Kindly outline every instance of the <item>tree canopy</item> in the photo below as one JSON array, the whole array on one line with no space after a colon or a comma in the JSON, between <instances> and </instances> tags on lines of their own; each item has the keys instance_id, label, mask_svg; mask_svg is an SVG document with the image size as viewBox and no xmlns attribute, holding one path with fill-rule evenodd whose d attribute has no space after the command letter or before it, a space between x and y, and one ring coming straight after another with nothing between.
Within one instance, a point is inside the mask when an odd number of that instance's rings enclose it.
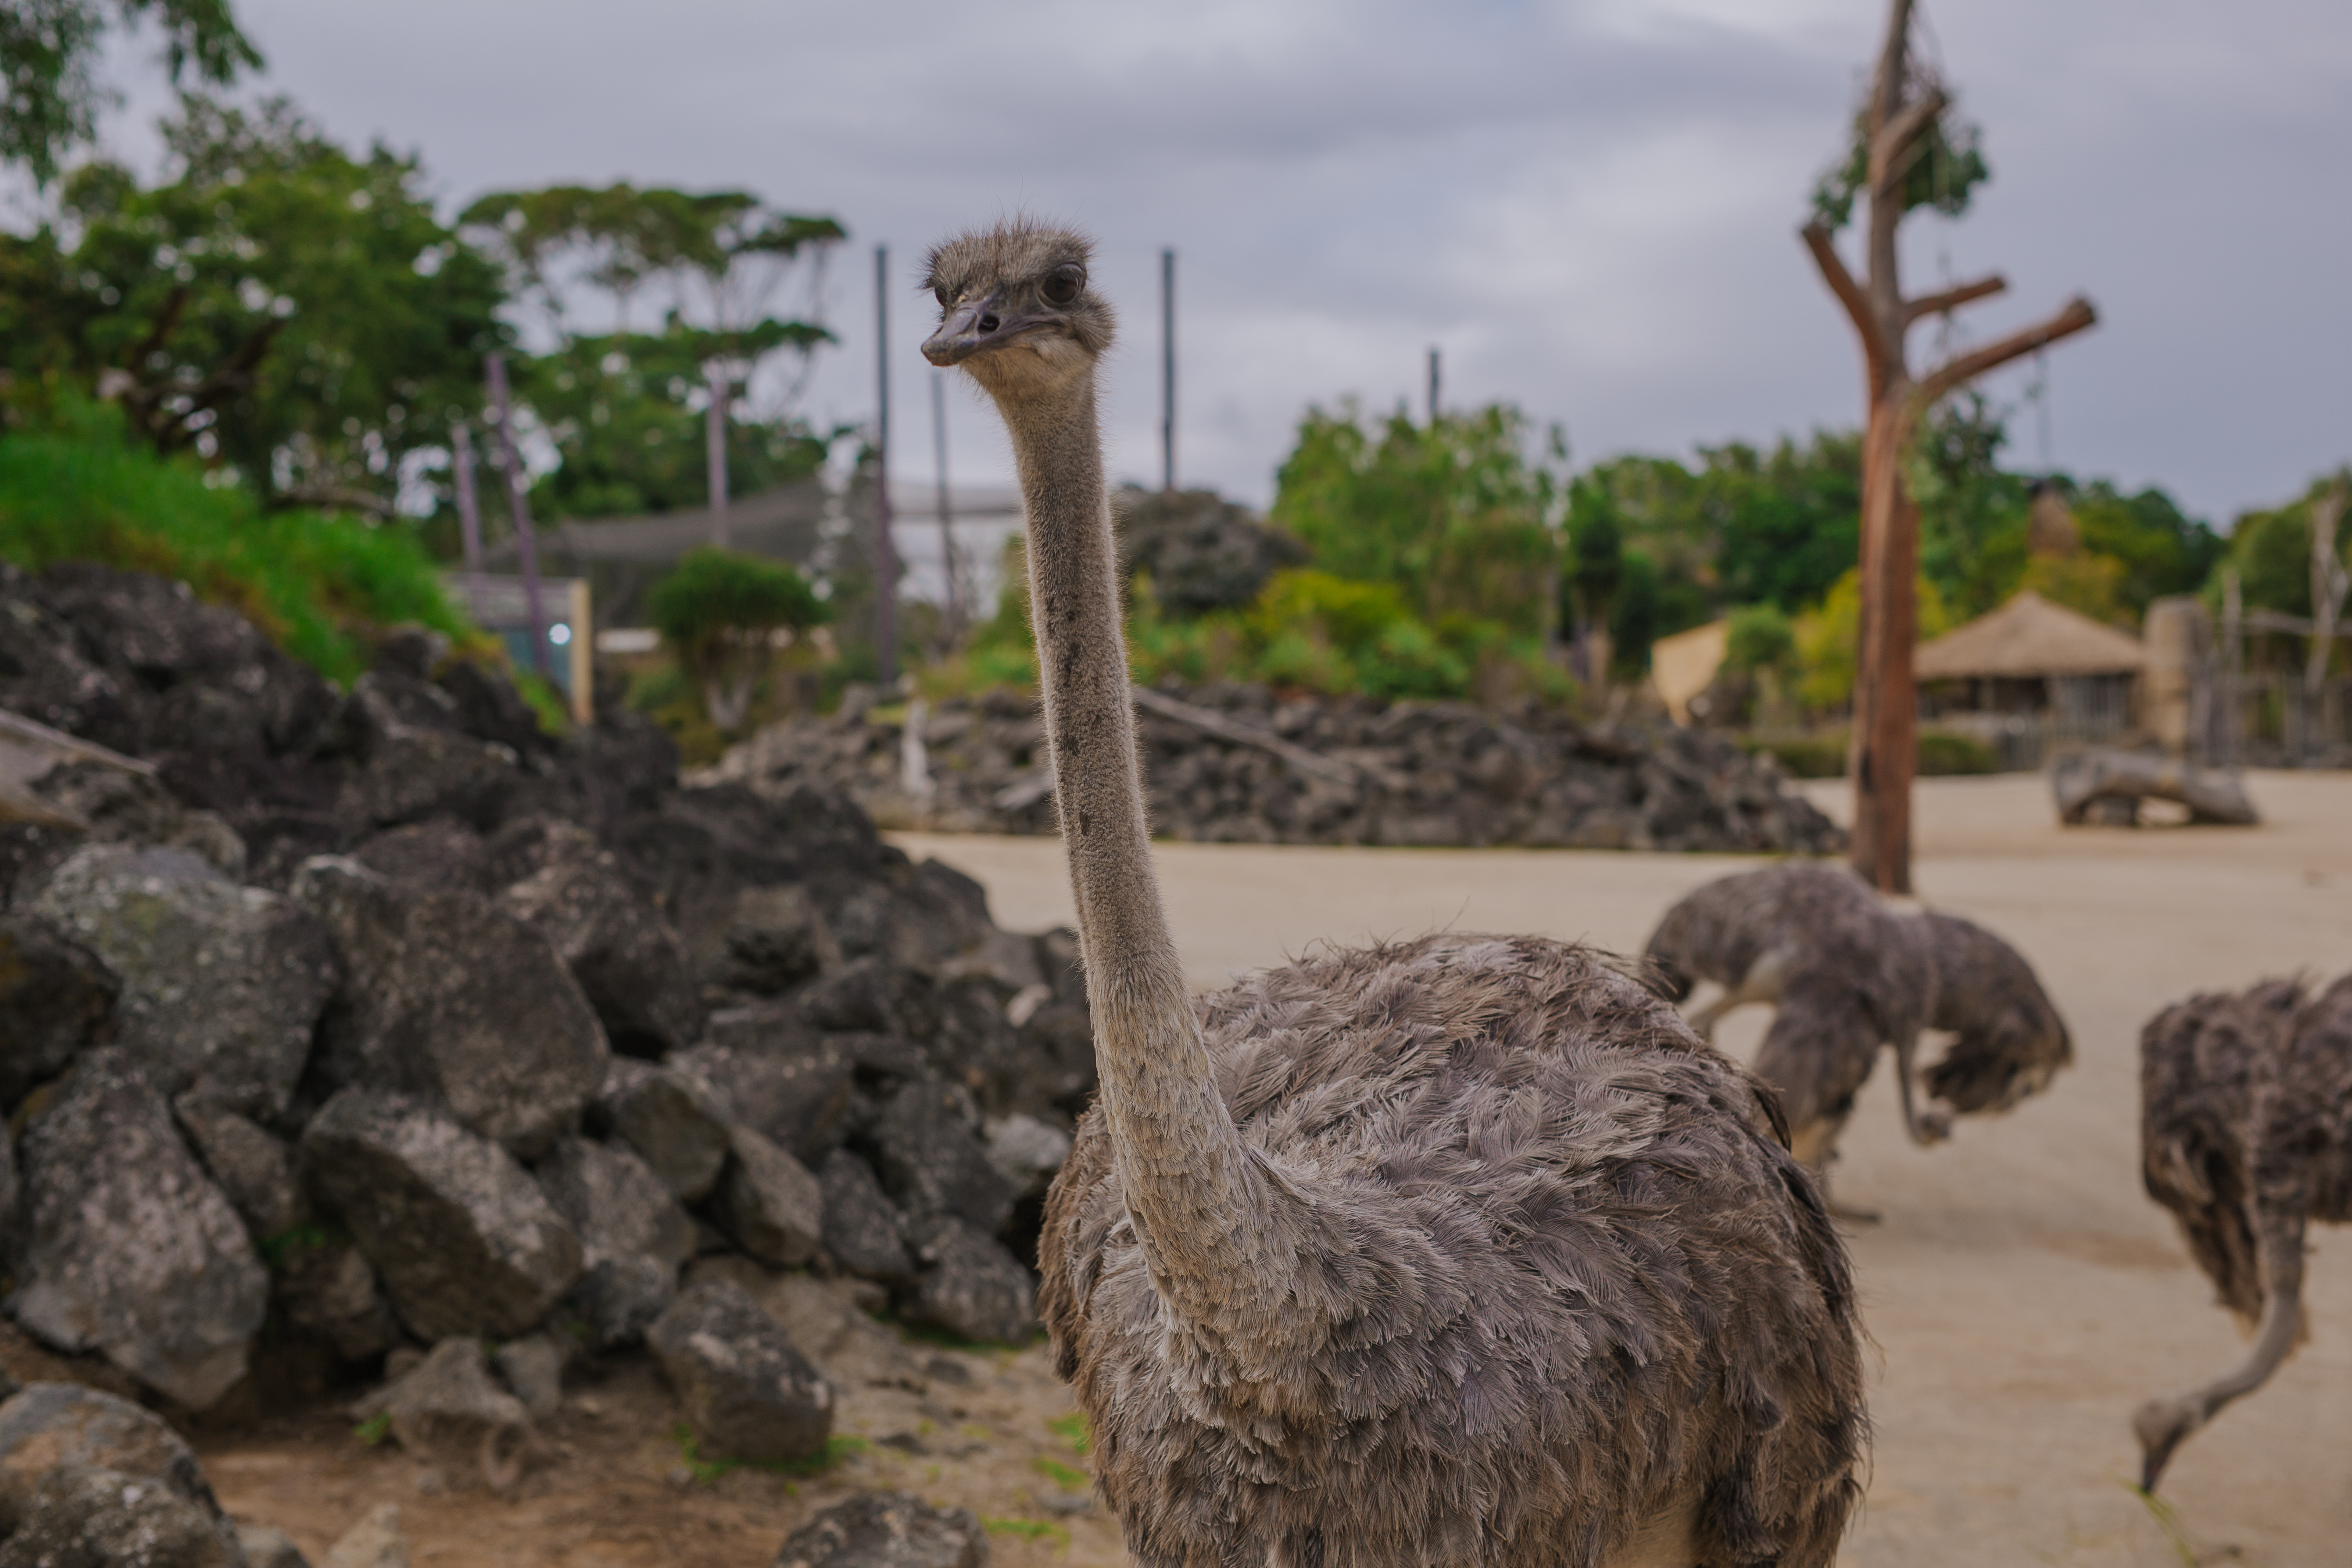
<instances>
[{"instance_id":1,"label":"tree canopy","mask_svg":"<svg viewBox=\"0 0 2352 1568\"><path fill-rule=\"evenodd\" d=\"M242 72L261 66L261 56L237 26L227 0L10 0L0 11L0 161L23 165L42 186L54 181L68 153L92 141L100 110L120 100L119 93L97 80L94 68L108 32L152 26L163 34L162 65L175 86L189 79L225 87Z\"/></svg>"}]
</instances>

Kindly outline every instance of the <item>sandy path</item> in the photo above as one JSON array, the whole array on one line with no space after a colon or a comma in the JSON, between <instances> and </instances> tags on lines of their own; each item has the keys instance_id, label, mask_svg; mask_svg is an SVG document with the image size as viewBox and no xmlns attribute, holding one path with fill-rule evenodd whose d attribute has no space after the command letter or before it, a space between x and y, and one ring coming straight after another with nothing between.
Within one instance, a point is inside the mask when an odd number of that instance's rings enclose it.
<instances>
[{"instance_id":1,"label":"sandy path","mask_svg":"<svg viewBox=\"0 0 2352 1568\"><path fill-rule=\"evenodd\" d=\"M2137 1178L2137 1031L2166 1000L2299 969L2332 975L2352 965L2352 779L2277 773L2252 781L2268 824L2254 830L2057 830L2039 779L1927 781L1919 792L1922 895L2004 932L2034 961L2074 1029L2079 1062L2047 1095L2004 1120L1964 1121L1952 1145L1920 1152L1902 1141L1887 1076L1879 1074L1848 1132L1840 1199L1885 1216L1852 1237L1880 1361L1873 1399L1879 1436L1867 1511L1843 1557L1851 1564L2166 1565L2183 1559L2125 1484L2137 1462L2126 1419L2139 1398L2227 1365L2242 1342ZM1534 931L1633 948L1675 897L1743 863L1728 858L1508 851L1376 850L1169 845L1158 853L1166 898L1196 984L1277 961L1318 940L1412 933L1437 926ZM2311 1339L2273 1385L2193 1439L2175 1463L2166 1489L2202 1560L2294 1567L2352 1563L2352 1234L2321 1234L2310 1275ZM1071 907L1055 841L901 835L898 843L962 868L987 884L998 920L1019 929L1067 921ZM1726 1024L1726 1044L1745 1052L1761 1031L1753 1009Z\"/></svg>"}]
</instances>

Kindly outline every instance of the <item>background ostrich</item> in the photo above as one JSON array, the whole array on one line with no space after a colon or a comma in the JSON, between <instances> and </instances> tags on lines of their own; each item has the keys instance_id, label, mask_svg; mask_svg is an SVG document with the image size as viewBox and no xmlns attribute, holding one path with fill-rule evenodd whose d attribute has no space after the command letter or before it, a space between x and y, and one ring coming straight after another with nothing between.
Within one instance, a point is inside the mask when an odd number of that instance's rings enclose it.
<instances>
[{"instance_id":1,"label":"background ostrich","mask_svg":"<svg viewBox=\"0 0 2352 1568\"><path fill-rule=\"evenodd\" d=\"M1104 1085L1048 1201L1041 1300L1061 1367L1094 1421L1098 1481L1139 1564L1349 1568L1398 1565L1828 1564L1856 1496L1865 1426L1848 1265L1811 1180L1773 1137L1769 1093L1704 1046L1655 997L1582 951L1538 940L1451 936L1320 957L1255 978L1198 1007L1184 987L1150 857L1096 419L1094 365L1112 337L1110 310L1087 287L1088 244L1076 235L1017 222L940 246L929 271L945 316L925 354L971 372L1009 426L1025 502L1039 671Z\"/></svg>"},{"instance_id":2,"label":"background ostrich","mask_svg":"<svg viewBox=\"0 0 2352 1568\"><path fill-rule=\"evenodd\" d=\"M1721 1015L1745 1003L1769 1003L1776 1013L1754 1063L1756 1072L1780 1092L1799 1158L1822 1171L1884 1042L1895 1045L1904 1122L1914 1142L1932 1145L1948 1133L1948 1115L1920 1116L1914 1101L1915 1060L1919 1032L1927 1025L1937 989L1933 958L1923 925L1900 914L1844 868L1791 861L1706 883L1670 908L1648 941L1645 953L1679 1002L1700 978L1725 987L1720 996L1693 1015L1692 1024L1710 1038Z\"/></svg>"},{"instance_id":3,"label":"background ostrich","mask_svg":"<svg viewBox=\"0 0 2352 1568\"><path fill-rule=\"evenodd\" d=\"M2196 1389L2152 1400L2138 1409L2133 1424L2143 1450L2142 1486L2152 1492L2180 1442L2233 1401L2263 1386L2299 1341L2305 1223L2352 1221L2352 974L2311 999L2297 982L2271 982L2239 994L2201 994L2165 1009L2142 1034L2143 1175L2149 1194L2171 1211L2222 1304L2254 1327L2254 1343L2242 1363Z\"/></svg>"},{"instance_id":4,"label":"background ostrich","mask_svg":"<svg viewBox=\"0 0 2352 1568\"><path fill-rule=\"evenodd\" d=\"M2073 1057L2064 1023L2024 958L2000 937L1958 916L1894 910L1844 868L1790 863L1720 879L1698 889L1670 909L1649 941L1647 955L1677 1000L1685 999L1698 978L1722 985L1722 993L1691 1019L1708 1037L1724 1013L1747 1003L1773 1004L1777 1014L1756 1061L1756 1070L1782 1092L1800 1153L1819 1168L1826 1159L1883 1043L1895 1045L1906 1132L1923 1146L1944 1139L1956 1114L2003 1111L2043 1088ZM1950 1031L1956 1038L1925 1076L1931 1105L1920 1111L1914 1100L1915 1058L1922 1027Z\"/></svg>"}]
</instances>

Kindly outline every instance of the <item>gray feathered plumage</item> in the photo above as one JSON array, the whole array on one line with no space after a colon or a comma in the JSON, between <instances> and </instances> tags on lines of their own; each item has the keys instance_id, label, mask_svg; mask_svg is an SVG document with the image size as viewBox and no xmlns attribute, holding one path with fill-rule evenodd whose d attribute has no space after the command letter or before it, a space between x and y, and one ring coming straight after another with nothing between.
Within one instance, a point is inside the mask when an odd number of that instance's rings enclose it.
<instances>
[{"instance_id":1,"label":"gray feathered plumage","mask_svg":"<svg viewBox=\"0 0 2352 1568\"><path fill-rule=\"evenodd\" d=\"M1139 1563L1575 1565L1605 1563L1626 1526L1699 1490L1698 1563L1828 1564L1854 1501L1864 1441L1854 1308L1843 1250L1810 1181L1773 1132L1769 1095L1640 986L1576 949L1538 940L1448 936L1328 955L1255 976L1201 1004L1221 1094L1272 1176L1263 1221L1300 1260L1303 1287L1275 1341L1239 1348L1204 1342L1165 1310L1134 1242L1101 1114L1088 1116L1048 1205L1041 1301L1058 1360L1094 1419L1098 1473Z\"/></svg>"},{"instance_id":2,"label":"gray feathered plumage","mask_svg":"<svg viewBox=\"0 0 2352 1568\"><path fill-rule=\"evenodd\" d=\"M2222 1305L2254 1325L2255 1342L2245 1363L2195 1391L2150 1401L2134 1418L2143 1449L2143 1485L2152 1489L2179 1443L2228 1404L2263 1385L2300 1338L2304 1235L2308 1222L2352 1222L2352 974L2314 996L2299 983L2273 980L2239 994L2202 994L2164 1009L2142 1031L2143 1175L2147 1193L2172 1214Z\"/></svg>"}]
</instances>

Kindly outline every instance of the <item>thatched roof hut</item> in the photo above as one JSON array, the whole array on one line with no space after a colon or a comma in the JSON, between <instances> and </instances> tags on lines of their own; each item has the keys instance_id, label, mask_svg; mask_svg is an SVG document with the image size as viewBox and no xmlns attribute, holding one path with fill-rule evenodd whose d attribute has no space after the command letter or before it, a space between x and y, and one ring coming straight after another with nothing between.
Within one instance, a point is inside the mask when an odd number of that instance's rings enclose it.
<instances>
[{"instance_id":1,"label":"thatched roof hut","mask_svg":"<svg viewBox=\"0 0 2352 1568\"><path fill-rule=\"evenodd\" d=\"M2046 679L2051 678L2136 675L2147 666L2146 649L2138 637L2049 601L2028 589L1990 612L1917 647L1915 657L1915 678L1923 682L1956 679Z\"/></svg>"}]
</instances>

